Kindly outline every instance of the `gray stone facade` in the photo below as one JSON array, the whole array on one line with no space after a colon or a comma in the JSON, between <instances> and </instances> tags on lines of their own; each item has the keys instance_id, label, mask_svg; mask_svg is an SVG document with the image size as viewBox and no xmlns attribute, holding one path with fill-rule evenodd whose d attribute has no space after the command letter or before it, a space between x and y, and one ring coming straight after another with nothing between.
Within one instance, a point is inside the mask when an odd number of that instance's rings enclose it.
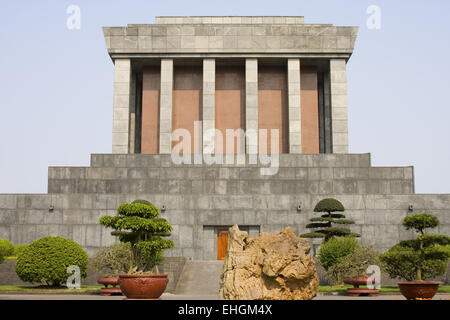
<instances>
[{"instance_id":1,"label":"gray stone facade","mask_svg":"<svg viewBox=\"0 0 450 320\"><path fill-rule=\"evenodd\" d=\"M252 234L265 231L277 232L288 225L298 234L305 232L305 225L314 214L313 207L321 198L332 197L340 200L346 208L348 216L357 222L351 229L362 234L361 243L375 246L383 250L413 235L401 226L402 219L408 214L426 210L438 216L441 222L437 232L450 235L450 195L424 195L414 194L413 167L371 167L369 154L326 154L314 155L292 154L280 155L280 168L275 176L260 176L260 165L237 165L176 165L172 163L170 155L112 154L93 154L90 167L49 167L48 194L0 194L0 237L16 243L27 243L48 235L59 235L77 241L91 254L101 246L110 245L116 241L107 229L98 224L99 217L106 214L113 215L120 203L140 198L147 199L159 207L166 206L162 214L174 227L171 238L175 243L175 248L168 251L167 256L181 256L193 259L216 259L215 245L217 240L214 233L217 228L238 224L249 229ZM411 204L414 211L407 210Z\"/></svg>"}]
</instances>

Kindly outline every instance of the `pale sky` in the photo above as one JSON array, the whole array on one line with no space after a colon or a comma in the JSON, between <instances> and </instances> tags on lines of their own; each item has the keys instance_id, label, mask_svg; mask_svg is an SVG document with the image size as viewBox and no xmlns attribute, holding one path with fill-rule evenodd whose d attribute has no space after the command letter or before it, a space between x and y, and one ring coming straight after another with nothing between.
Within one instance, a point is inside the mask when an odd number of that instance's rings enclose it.
<instances>
[{"instance_id":1,"label":"pale sky","mask_svg":"<svg viewBox=\"0 0 450 320\"><path fill-rule=\"evenodd\" d=\"M0 121L0 193L46 193L48 166L88 166L90 153L111 153L112 128L113 65L107 53L101 27L154 22L155 16L174 15L245 15L286 15L305 16L305 23L317 23L356 26L360 27L354 53L348 64L349 145L351 153L372 153L372 166L414 166L416 193L450 193L450 100L447 95L450 90L450 1L336 0L219 1L161 0L96 1L78 0L16 1L0 1ZM69 30L65 24L69 16L66 12L69 5L78 5L81 11L80 30ZM366 11L371 4L381 9L381 30L370 29L365 25L369 16Z\"/></svg>"}]
</instances>

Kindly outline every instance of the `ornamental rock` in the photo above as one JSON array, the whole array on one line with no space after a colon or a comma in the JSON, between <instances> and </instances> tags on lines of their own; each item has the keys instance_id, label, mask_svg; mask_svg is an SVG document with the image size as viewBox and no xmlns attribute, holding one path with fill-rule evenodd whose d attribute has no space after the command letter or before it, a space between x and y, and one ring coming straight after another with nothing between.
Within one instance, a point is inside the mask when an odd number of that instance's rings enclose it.
<instances>
[{"instance_id":1,"label":"ornamental rock","mask_svg":"<svg viewBox=\"0 0 450 320\"><path fill-rule=\"evenodd\" d=\"M225 259L220 281L220 299L241 300L302 300L311 299L316 296L319 283L315 265L310 253L310 246L307 240L296 236L289 227L284 229L278 234L263 232L257 238L250 238L246 232L240 230L235 224L230 230L230 236L228 246L228 253Z\"/></svg>"}]
</instances>

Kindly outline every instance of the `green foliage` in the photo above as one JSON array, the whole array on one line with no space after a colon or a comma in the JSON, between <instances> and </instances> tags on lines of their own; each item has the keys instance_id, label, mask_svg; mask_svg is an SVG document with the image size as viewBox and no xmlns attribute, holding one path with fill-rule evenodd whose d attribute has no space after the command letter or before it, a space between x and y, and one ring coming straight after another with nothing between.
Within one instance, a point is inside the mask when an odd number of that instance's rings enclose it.
<instances>
[{"instance_id":1,"label":"green foliage","mask_svg":"<svg viewBox=\"0 0 450 320\"><path fill-rule=\"evenodd\" d=\"M405 217L402 223L406 228L408 230L413 229L417 232L424 234L424 230L428 228L434 228L438 226L439 222L438 218L431 214L429 214L424 212L422 213L416 214Z\"/></svg>"},{"instance_id":2,"label":"green foliage","mask_svg":"<svg viewBox=\"0 0 450 320\"><path fill-rule=\"evenodd\" d=\"M345 211L343 204L339 201L335 199L331 198L327 198L322 200L317 203L314 209L314 212L326 212L330 214L332 212L336 212Z\"/></svg>"},{"instance_id":3,"label":"green foliage","mask_svg":"<svg viewBox=\"0 0 450 320\"><path fill-rule=\"evenodd\" d=\"M326 271L331 267L340 261L342 258L356 250L359 245L357 240L353 237L335 237L337 238L332 238L327 241L322 243L318 255L319 261Z\"/></svg>"},{"instance_id":4,"label":"green foliage","mask_svg":"<svg viewBox=\"0 0 450 320\"><path fill-rule=\"evenodd\" d=\"M70 275L67 271L68 266L75 265L80 268L80 275L83 280L87 275L88 256L81 246L75 242L71 240L59 237L45 237L29 244L21 253L18 257L16 264L16 272L19 278L26 282L37 282L57 286L65 283Z\"/></svg>"},{"instance_id":5,"label":"green foliage","mask_svg":"<svg viewBox=\"0 0 450 320\"><path fill-rule=\"evenodd\" d=\"M14 251L14 246L10 241L2 239L0 239L0 263L3 262L4 258L4 257L11 256L13 255Z\"/></svg>"},{"instance_id":6,"label":"green foliage","mask_svg":"<svg viewBox=\"0 0 450 320\"><path fill-rule=\"evenodd\" d=\"M349 219L338 218L328 217L319 217L317 218L311 218L310 221L314 222L318 221L323 222L330 222L338 224L354 224L354 221Z\"/></svg>"},{"instance_id":7,"label":"green foliage","mask_svg":"<svg viewBox=\"0 0 450 320\"><path fill-rule=\"evenodd\" d=\"M160 237L156 236L152 236L149 240L145 241L140 241L135 244L136 249L141 253L138 255L138 259L137 264L142 266L142 270L150 270L163 261L163 253L165 249L173 248L173 242L165 240Z\"/></svg>"},{"instance_id":8,"label":"green foliage","mask_svg":"<svg viewBox=\"0 0 450 320\"><path fill-rule=\"evenodd\" d=\"M408 229L414 229L421 234L414 239L402 241L394 246L381 256L382 265L391 278L401 278L411 281L415 280L420 281L442 275L445 273L450 255L450 239L447 235L425 234L424 230L428 228L434 228L439 224L439 220L431 214L423 213L407 216L403 221L403 225Z\"/></svg>"},{"instance_id":9,"label":"green foliage","mask_svg":"<svg viewBox=\"0 0 450 320\"><path fill-rule=\"evenodd\" d=\"M130 243L132 252L132 264L135 266L128 269L138 273L148 272L155 268L157 264L162 262L164 249L173 248L173 242L169 240L165 240L161 237L169 236L172 230L171 224L167 221L159 217L160 212L157 207L145 200L137 200L130 203L123 203L118 207L116 216L104 216L100 218L100 224L115 230L111 234L118 236L121 242Z\"/></svg>"},{"instance_id":10,"label":"green foliage","mask_svg":"<svg viewBox=\"0 0 450 320\"><path fill-rule=\"evenodd\" d=\"M13 255L16 257L18 257L24 250L28 245L26 244L18 244L14 246L14 251Z\"/></svg>"},{"instance_id":11,"label":"green foliage","mask_svg":"<svg viewBox=\"0 0 450 320\"><path fill-rule=\"evenodd\" d=\"M104 247L95 253L90 262L90 267L98 273L105 277L114 276L119 276L119 274L123 274L128 272L132 266L133 255L130 243L120 243L108 247Z\"/></svg>"},{"instance_id":12,"label":"green foliage","mask_svg":"<svg viewBox=\"0 0 450 320\"><path fill-rule=\"evenodd\" d=\"M141 199L136 199L138 200L135 200L131 203L134 204L138 203L140 204L144 204L149 206L153 206L149 201Z\"/></svg>"},{"instance_id":13,"label":"green foliage","mask_svg":"<svg viewBox=\"0 0 450 320\"><path fill-rule=\"evenodd\" d=\"M130 204L126 203L122 203L117 210L118 215L121 216L132 216L144 218L145 219L158 217L160 213L158 208L153 205L148 205L140 203L132 203Z\"/></svg>"},{"instance_id":14,"label":"green foliage","mask_svg":"<svg viewBox=\"0 0 450 320\"><path fill-rule=\"evenodd\" d=\"M311 223L307 224L305 228L312 229L318 229L311 232L302 234L301 237L312 238L324 238L324 242L334 237L349 236L359 237L361 235L354 233L352 233L350 229L342 227L334 227L333 224L344 225L354 224L355 222L350 219L345 219L345 215L340 213L332 213L338 211L343 212L345 209L341 202L335 199L329 198L321 200L317 203L314 209L314 212L328 212L320 217L314 217L310 219Z\"/></svg>"},{"instance_id":15,"label":"green foliage","mask_svg":"<svg viewBox=\"0 0 450 320\"><path fill-rule=\"evenodd\" d=\"M325 238L325 234L317 232L309 232L311 233L307 233L301 234L301 237L308 238Z\"/></svg>"},{"instance_id":16,"label":"green foliage","mask_svg":"<svg viewBox=\"0 0 450 320\"><path fill-rule=\"evenodd\" d=\"M366 270L369 265L380 265L379 257L380 253L372 247L361 246L357 245L355 249L348 254L339 259L338 262L333 265L328 269L327 274L328 278L333 285L342 285L345 278L349 277L353 277L368 276Z\"/></svg>"},{"instance_id":17,"label":"green foliage","mask_svg":"<svg viewBox=\"0 0 450 320\"><path fill-rule=\"evenodd\" d=\"M383 268L389 275L392 278L406 279L407 281L424 280L436 277L444 274L447 268L448 258L450 255L450 246L431 246L425 250L425 257L421 257L420 253L409 247L404 246L399 243L390 249L385 253L381 255L381 259ZM418 279L418 273L419 267L421 279Z\"/></svg>"}]
</instances>

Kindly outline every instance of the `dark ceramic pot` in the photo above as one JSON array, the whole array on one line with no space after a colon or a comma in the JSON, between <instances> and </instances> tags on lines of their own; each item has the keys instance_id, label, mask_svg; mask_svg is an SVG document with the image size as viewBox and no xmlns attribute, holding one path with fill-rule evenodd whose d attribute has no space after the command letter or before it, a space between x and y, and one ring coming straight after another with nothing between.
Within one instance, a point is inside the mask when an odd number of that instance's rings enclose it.
<instances>
[{"instance_id":1,"label":"dark ceramic pot","mask_svg":"<svg viewBox=\"0 0 450 320\"><path fill-rule=\"evenodd\" d=\"M399 282L398 285L402 294L405 298L409 300L424 299L432 299L436 293L440 284L443 282L433 281L422 281L420 282Z\"/></svg>"},{"instance_id":2,"label":"dark ceramic pot","mask_svg":"<svg viewBox=\"0 0 450 320\"><path fill-rule=\"evenodd\" d=\"M130 299L158 299L164 292L169 281L167 274L163 274L159 275L119 275L119 284L122 291L125 296Z\"/></svg>"}]
</instances>

